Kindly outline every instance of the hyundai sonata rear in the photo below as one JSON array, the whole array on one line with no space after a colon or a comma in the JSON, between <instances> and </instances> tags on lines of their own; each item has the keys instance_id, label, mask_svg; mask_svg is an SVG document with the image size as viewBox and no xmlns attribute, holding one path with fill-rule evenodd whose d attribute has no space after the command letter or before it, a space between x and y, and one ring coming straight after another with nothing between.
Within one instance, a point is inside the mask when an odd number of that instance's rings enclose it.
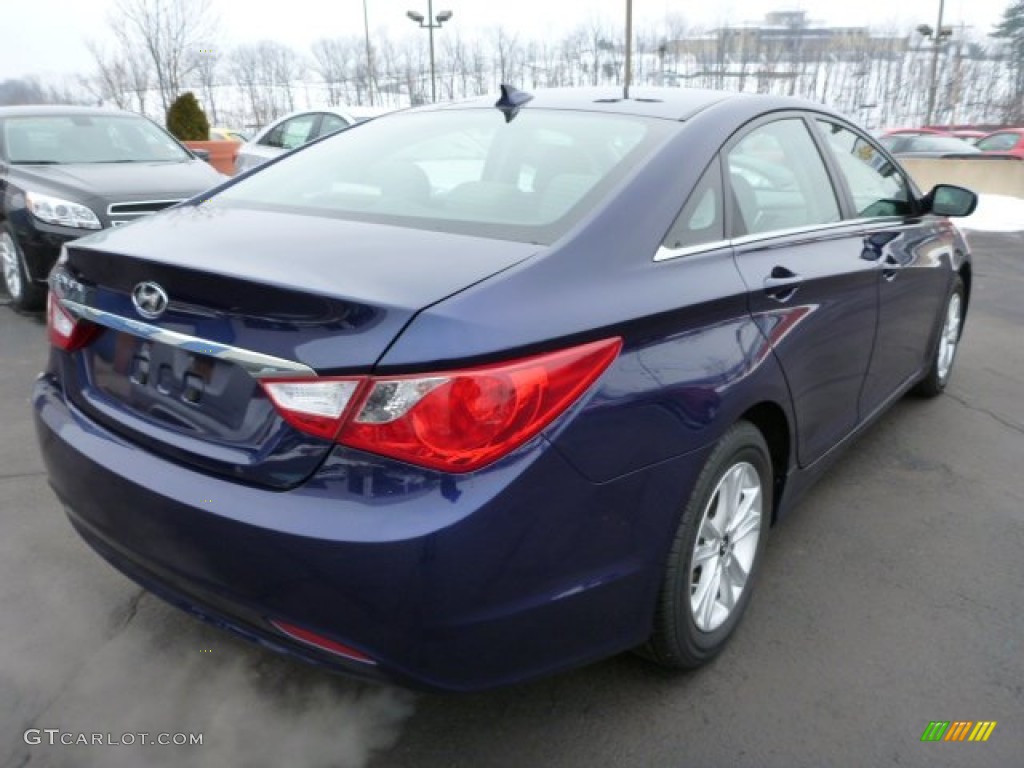
<instances>
[{"instance_id":1,"label":"hyundai sonata rear","mask_svg":"<svg viewBox=\"0 0 1024 768\"><path fill-rule=\"evenodd\" d=\"M943 216L970 213L972 193L947 187L921 198L881 150L839 116L790 101L671 88L623 100L617 92L576 90L531 96L506 89L497 104L476 101L390 115L308 145L189 204L70 243L50 277L48 325L53 354L34 394L36 422L51 483L83 538L116 567L168 601L259 643L335 669L433 688L463 691L517 682L635 648L668 667L696 667L722 650L745 610L774 511L806 487L829 453L919 381L938 395L948 379L969 293L970 269L962 239ZM875 332L898 319L899 333Z\"/></svg>"}]
</instances>

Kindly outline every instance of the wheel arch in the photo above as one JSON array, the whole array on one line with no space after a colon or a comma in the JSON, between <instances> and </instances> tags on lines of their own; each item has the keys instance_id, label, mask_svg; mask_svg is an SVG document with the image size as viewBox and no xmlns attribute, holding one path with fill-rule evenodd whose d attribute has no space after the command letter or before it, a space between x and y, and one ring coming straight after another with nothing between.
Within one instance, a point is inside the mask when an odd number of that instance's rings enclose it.
<instances>
[{"instance_id":1,"label":"wheel arch","mask_svg":"<svg viewBox=\"0 0 1024 768\"><path fill-rule=\"evenodd\" d=\"M771 401L763 401L745 410L740 419L750 422L760 431L768 447L772 464L773 488L772 525L776 521L784 490L790 464L792 447L792 431L785 411L778 403Z\"/></svg>"}]
</instances>

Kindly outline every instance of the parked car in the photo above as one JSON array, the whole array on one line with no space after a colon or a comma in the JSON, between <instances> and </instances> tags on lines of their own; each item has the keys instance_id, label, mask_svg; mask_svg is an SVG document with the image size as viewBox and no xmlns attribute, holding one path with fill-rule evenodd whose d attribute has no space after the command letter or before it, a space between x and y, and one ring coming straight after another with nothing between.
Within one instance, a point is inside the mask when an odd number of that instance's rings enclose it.
<instances>
[{"instance_id":1,"label":"parked car","mask_svg":"<svg viewBox=\"0 0 1024 768\"><path fill-rule=\"evenodd\" d=\"M952 129L948 132L954 137L959 138L971 144L975 144L988 134L984 131L970 129Z\"/></svg>"},{"instance_id":2,"label":"parked car","mask_svg":"<svg viewBox=\"0 0 1024 768\"><path fill-rule=\"evenodd\" d=\"M1024 128L1005 129L989 134L978 140L976 145L978 149L987 153L997 152L1003 154L1008 154L1024 158Z\"/></svg>"},{"instance_id":3,"label":"parked car","mask_svg":"<svg viewBox=\"0 0 1024 768\"><path fill-rule=\"evenodd\" d=\"M951 135L949 132L942 129L923 127L917 128L899 128L886 130L881 134L884 136L930 136L928 135L940 136Z\"/></svg>"},{"instance_id":4,"label":"parked car","mask_svg":"<svg viewBox=\"0 0 1024 768\"><path fill-rule=\"evenodd\" d=\"M0 107L0 256L4 285L16 309L29 310L41 308L46 294L46 278L64 243L92 231L124 224L194 196L225 178L185 148L165 130L142 116L122 111L68 106Z\"/></svg>"},{"instance_id":5,"label":"parked car","mask_svg":"<svg viewBox=\"0 0 1024 768\"><path fill-rule=\"evenodd\" d=\"M254 137L243 145L236 160L235 172L240 173L251 169L271 159L320 137L345 129L357 123L384 114L388 109L356 106L339 109L329 108L314 110L301 110L284 116L261 129Z\"/></svg>"},{"instance_id":6,"label":"parked car","mask_svg":"<svg viewBox=\"0 0 1024 768\"><path fill-rule=\"evenodd\" d=\"M944 184L925 194L865 131L826 107L791 99L690 89L547 90L419 108L317 141L255 173L233 179L206 199L70 243L53 275L48 320L52 356L33 393L35 421L50 481L81 537L126 575L180 607L270 648L338 670L435 689L470 690L518 682L633 649L669 668L697 667L721 651L750 601L771 524L790 509L836 455L908 390L937 396L949 381L973 282L969 246L948 217L972 213L976 195Z\"/></svg>"},{"instance_id":7,"label":"parked car","mask_svg":"<svg viewBox=\"0 0 1024 768\"><path fill-rule=\"evenodd\" d=\"M234 129L218 127L211 127L209 133L210 140L228 140L243 143L250 140L249 135L242 131Z\"/></svg>"},{"instance_id":8,"label":"parked car","mask_svg":"<svg viewBox=\"0 0 1024 768\"><path fill-rule=\"evenodd\" d=\"M976 146L964 140L955 137L932 134L911 135L891 134L880 138L879 142L895 156L934 157L980 154L981 150Z\"/></svg>"}]
</instances>

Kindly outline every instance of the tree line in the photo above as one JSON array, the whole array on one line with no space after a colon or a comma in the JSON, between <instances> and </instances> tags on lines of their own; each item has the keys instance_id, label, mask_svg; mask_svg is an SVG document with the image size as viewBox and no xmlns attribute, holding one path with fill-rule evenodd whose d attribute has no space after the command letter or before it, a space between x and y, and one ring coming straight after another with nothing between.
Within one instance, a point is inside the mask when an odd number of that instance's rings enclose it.
<instances>
[{"instance_id":1,"label":"tree line","mask_svg":"<svg viewBox=\"0 0 1024 768\"><path fill-rule=\"evenodd\" d=\"M183 90L194 90L214 124L257 127L299 107L368 104L397 107L429 100L430 72L425 33L396 40L378 32L367 41L362 33L320 38L303 52L271 39L226 48L216 45L219 26L209 0L115 0L110 22L116 45L88 44L96 67L78 83L90 100L163 118L169 105ZM642 25L635 31L633 79L638 84L720 88L797 96L825 103L874 127L923 123L936 43L911 30L872 30L872 35L841 35L806 45L797 30L780 40L691 27L682 15L669 15L657 24ZM494 92L503 81L525 88L621 84L625 66L622 28L596 19L573 29L558 40L530 40L499 26L480 36L465 37L454 22L435 33L438 99L453 99ZM1024 122L1024 0L1014 0L995 29L972 33L958 27L939 39L936 100L933 124L1010 124ZM58 101L74 90L66 87L42 94Z\"/></svg>"}]
</instances>

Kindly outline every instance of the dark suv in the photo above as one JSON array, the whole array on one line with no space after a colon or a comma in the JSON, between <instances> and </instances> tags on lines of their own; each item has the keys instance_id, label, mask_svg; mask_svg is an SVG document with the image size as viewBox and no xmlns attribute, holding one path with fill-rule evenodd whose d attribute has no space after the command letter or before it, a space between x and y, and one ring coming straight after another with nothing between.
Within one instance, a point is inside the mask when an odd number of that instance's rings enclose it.
<instances>
[{"instance_id":1,"label":"dark suv","mask_svg":"<svg viewBox=\"0 0 1024 768\"><path fill-rule=\"evenodd\" d=\"M0 107L0 266L4 284L16 309L29 310L41 308L46 292L46 278L58 255L62 244L95 230L121 225L191 197L219 183L224 177L189 151L162 128L141 115L115 110L65 106Z\"/></svg>"}]
</instances>

